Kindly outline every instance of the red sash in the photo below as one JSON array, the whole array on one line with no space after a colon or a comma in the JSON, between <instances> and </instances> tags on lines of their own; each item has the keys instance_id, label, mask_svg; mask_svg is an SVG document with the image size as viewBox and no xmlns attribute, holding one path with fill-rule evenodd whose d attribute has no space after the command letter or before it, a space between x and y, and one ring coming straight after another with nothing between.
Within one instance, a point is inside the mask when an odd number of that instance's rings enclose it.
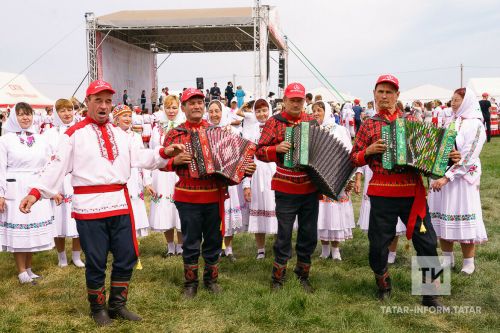
<instances>
[{"instance_id":1,"label":"red sash","mask_svg":"<svg viewBox=\"0 0 500 333\"><path fill-rule=\"evenodd\" d=\"M123 189L131 220L133 239L135 250L137 257L139 257L139 253L137 241L136 236L135 223L134 216L130 199L130 196L128 191L127 184L111 184L109 185L83 186L78 186L74 187L74 194L89 194L102 193L117 192Z\"/></svg>"}]
</instances>

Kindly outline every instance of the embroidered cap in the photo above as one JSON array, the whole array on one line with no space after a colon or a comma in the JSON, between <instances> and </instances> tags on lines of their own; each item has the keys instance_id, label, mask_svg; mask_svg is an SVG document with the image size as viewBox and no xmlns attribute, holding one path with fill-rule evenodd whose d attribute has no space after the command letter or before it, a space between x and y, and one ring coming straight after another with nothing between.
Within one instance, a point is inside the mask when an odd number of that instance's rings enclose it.
<instances>
[{"instance_id":1,"label":"embroidered cap","mask_svg":"<svg viewBox=\"0 0 500 333\"><path fill-rule=\"evenodd\" d=\"M389 83L393 84L399 91L399 83L398 79L391 75L382 75L384 76L380 76L375 85L376 86L380 83Z\"/></svg>"},{"instance_id":2,"label":"embroidered cap","mask_svg":"<svg viewBox=\"0 0 500 333\"><path fill-rule=\"evenodd\" d=\"M115 92L112 88L110 84L102 80L96 80L91 83L88 88L86 92L86 98L90 95L97 94L98 92L105 91L105 90L109 91L113 94L115 94Z\"/></svg>"},{"instance_id":3,"label":"embroidered cap","mask_svg":"<svg viewBox=\"0 0 500 333\"><path fill-rule=\"evenodd\" d=\"M189 88L185 90L182 95L181 102L182 103L186 101L190 98L194 96L199 96L203 98L205 98L204 94L199 90L193 88Z\"/></svg>"},{"instance_id":4,"label":"embroidered cap","mask_svg":"<svg viewBox=\"0 0 500 333\"><path fill-rule=\"evenodd\" d=\"M132 112L128 106L124 105L118 105L118 106L114 108L113 113L113 119L115 119L120 115L124 113L132 113Z\"/></svg>"},{"instance_id":5,"label":"embroidered cap","mask_svg":"<svg viewBox=\"0 0 500 333\"><path fill-rule=\"evenodd\" d=\"M305 90L304 86L299 83L290 83L285 90L285 92L284 96L288 98L292 98L297 97L304 99L305 99Z\"/></svg>"}]
</instances>

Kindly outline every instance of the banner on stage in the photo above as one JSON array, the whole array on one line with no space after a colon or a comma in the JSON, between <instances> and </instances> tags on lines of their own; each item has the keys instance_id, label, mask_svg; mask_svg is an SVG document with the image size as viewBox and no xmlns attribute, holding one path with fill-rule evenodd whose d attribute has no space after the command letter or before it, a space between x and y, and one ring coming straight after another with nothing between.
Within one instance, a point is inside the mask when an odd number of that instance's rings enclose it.
<instances>
[{"instance_id":1,"label":"banner on stage","mask_svg":"<svg viewBox=\"0 0 500 333\"><path fill-rule=\"evenodd\" d=\"M123 93L126 89L129 100L129 103L135 106L140 106L140 99L142 90L146 90L146 103L149 107L151 103L150 96L153 87L156 87L155 79L154 56L153 52L138 47L109 36L101 43L103 36L101 32L96 32L96 37L97 45L102 44L97 51L98 73L98 78L110 83L116 92L113 99L115 106L119 103L123 104Z\"/></svg>"}]
</instances>

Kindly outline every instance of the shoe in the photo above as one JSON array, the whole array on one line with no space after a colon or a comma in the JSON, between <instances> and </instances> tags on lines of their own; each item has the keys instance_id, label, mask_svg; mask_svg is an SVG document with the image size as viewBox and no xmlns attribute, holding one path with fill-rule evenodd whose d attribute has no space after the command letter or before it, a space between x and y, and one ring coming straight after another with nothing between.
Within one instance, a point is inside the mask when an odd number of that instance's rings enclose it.
<instances>
[{"instance_id":1,"label":"shoe","mask_svg":"<svg viewBox=\"0 0 500 333\"><path fill-rule=\"evenodd\" d=\"M185 300L191 299L195 297L197 293L197 289L199 284L198 275L198 264L195 260L191 262L184 262L184 270L185 280L184 284L186 289L182 297Z\"/></svg>"},{"instance_id":2,"label":"shoe","mask_svg":"<svg viewBox=\"0 0 500 333\"><path fill-rule=\"evenodd\" d=\"M182 297L184 300L188 300L194 298L196 296L197 292L197 287L187 287Z\"/></svg>"},{"instance_id":3,"label":"shoe","mask_svg":"<svg viewBox=\"0 0 500 333\"><path fill-rule=\"evenodd\" d=\"M341 255L340 257L340 253L339 252L338 257L336 255L334 258L332 253L330 257L330 258L334 260L334 261L338 261L341 262L342 260Z\"/></svg>"},{"instance_id":4,"label":"shoe","mask_svg":"<svg viewBox=\"0 0 500 333\"><path fill-rule=\"evenodd\" d=\"M318 257L321 259L332 259L332 254L330 251L330 254L326 257L325 258L322 254Z\"/></svg>"},{"instance_id":5,"label":"shoe","mask_svg":"<svg viewBox=\"0 0 500 333\"><path fill-rule=\"evenodd\" d=\"M379 291L379 295L378 297L379 301L384 302L390 300L391 297L392 285L389 273L387 266L386 266L380 274L374 273L378 290Z\"/></svg>"},{"instance_id":6,"label":"shoe","mask_svg":"<svg viewBox=\"0 0 500 333\"><path fill-rule=\"evenodd\" d=\"M309 285L307 279L300 279L300 283L303 288L306 292L306 293L311 294L313 293L313 291L311 287Z\"/></svg>"},{"instance_id":7,"label":"shoe","mask_svg":"<svg viewBox=\"0 0 500 333\"><path fill-rule=\"evenodd\" d=\"M232 253L228 255L227 254L227 258L229 258L232 262L233 260L233 262L237 260L237 259Z\"/></svg>"},{"instance_id":8,"label":"shoe","mask_svg":"<svg viewBox=\"0 0 500 333\"><path fill-rule=\"evenodd\" d=\"M85 268L85 264L82 265L84 266L79 266L76 264L75 263L72 259L70 262L70 264L71 264L75 265L77 268L84 269Z\"/></svg>"},{"instance_id":9,"label":"shoe","mask_svg":"<svg viewBox=\"0 0 500 333\"><path fill-rule=\"evenodd\" d=\"M273 264L272 271L273 289L276 284L279 284L280 286L281 287L286 279L286 275L287 263L279 263L279 262L275 260Z\"/></svg>"},{"instance_id":10,"label":"shoe","mask_svg":"<svg viewBox=\"0 0 500 333\"><path fill-rule=\"evenodd\" d=\"M220 257L225 257L226 255L224 250L223 249L220 255Z\"/></svg>"},{"instance_id":11,"label":"shoe","mask_svg":"<svg viewBox=\"0 0 500 333\"><path fill-rule=\"evenodd\" d=\"M217 285L218 275L219 261L212 263L205 261L203 276L204 286L214 294L220 294L222 293L220 289L219 289Z\"/></svg>"},{"instance_id":12,"label":"shoe","mask_svg":"<svg viewBox=\"0 0 500 333\"><path fill-rule=\"evenodd\" d=\"M461 272L463 275L464 276L466 277L472 275L475 271L475 269L471 272L466 271L462 269Z\"/></svg>"},{"instance_id":13,"label":"shoe","mask_svg":"<svg viewBox=\"0 0 500 333\"><path fill-rule=\"evenodd\" d=\"M165 259L167 259L175 255L174 253L169 252L163 255L164 260Z\"/></svg>"},{"instance_id":14,"label":"shoe","mask_svg":"<svg viewBox=\"0 0 500 333\"><path fill-rule=\"evenodd\" d=\"M280 292L282 288L282 284L276 282L272 284L273 291L276 293Z\"/></svg>"},{"instance_id":15,"label":"shoe","mask_svg":"<svg viewBox=\"0 0 500 333\"><path fill-rule=\"evenodd\" d=\"M383 303L391 299L391 290L379 290L379 293L378 300Z\"/></svg>"},{"instance_id":16,"label":"shoe","mask_svg":"<svg viewBox=\"0 0 500 333\"><path fill-rule=\"evenodd\" d=\"M87 285L88 299L90 306L90 316L99 326L104 327L104 326L111 327L115 327L106 309L106 294L104 284L97 286Z\"/></svg>"},{"instance_id":17,"label":"shoe","mask_svg":"<svg viewBox=\"0 0 500 333\"><path fill-rule=\"evenodd\" d=\"M425 306L432 308L435 308L436 312L441 313L450 313L451 311L449 307L444 306L442 302L440 301L439 296L435 295L424 295L422 301L422 305Z\"/></svg>"},{"instance_id":18,"label":"shoe","mask_svg":"<svg viewBox=\"0 0 500 333\"><path fill-rule=\"evenodd\" d=\"M120 318L131 321L140 321L143 319L136 314L132 313L127 309L126 304L128 299L128 295L129 287L130 277L124 277L112 276L111 281L110 296L108 302L108 313L111 319Z\"/></svg>"},{"instance_id":19,"label":"shoe","mask_svg":"<svg viewBox=\"0 0 500 333\"><path fill-rule=\"evenodd\" d=\"M266 257L265 253L260 252L260 254L259 252L256 258L258 261L265 259ZM259 258L259 256L260 256L262 255L264 256Z\"/></svg>"}]
</instances>

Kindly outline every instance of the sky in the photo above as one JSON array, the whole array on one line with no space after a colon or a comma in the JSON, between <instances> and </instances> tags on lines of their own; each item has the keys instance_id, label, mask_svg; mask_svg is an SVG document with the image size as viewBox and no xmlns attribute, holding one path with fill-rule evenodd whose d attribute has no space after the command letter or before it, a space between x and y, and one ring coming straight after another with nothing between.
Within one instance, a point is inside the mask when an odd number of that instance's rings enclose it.
<instances>
[{"instance_id":1,"label":"sky","mask_svg":"<svg viewBox=\"0 0 500 333\"><path fill-rule=\"evenodd\" d=\"M359 96L365 101L372 99L372 90L379 75L391 74L399 78L401 91L427 83L454 90L460 87L460 64L464 64L463 77L464 86L471 77L500 77L500 0L453 1L435 0L394 1L390 0L264 0L262 4L277 6L283 32L309 59L337 90ZM19 73L54 45L61 42L22 73L41 93L54 100L71 97L87 72L85 12L92 12L99 16L125 10L177 9L219 7L251 7L254 0L181 1L161 0L131 1L127 0L85 1L49 0L41 5L41 1L24 0L3 2L0 24L0 43L4 51L0 53L0 72ZM173 54L158 71L160 88L168 86L170 90L180 90L185 87L194 87L196 77L204 77L206 89L215 81L225 84L236 74L236 84L253 90L253 52L229 53ZM320 81L290 52L289 59L289 82L301 82L308 90L327 83ZM278 93L278 65L271 60L271 91ZM86 80L75 96L82 100L87 86ZM167 55L159 54L158 63L164 60ZM277 60L277 51L270 54ZM60 40L76 28L65 40Z\"/></svg>"}]
</instances>

